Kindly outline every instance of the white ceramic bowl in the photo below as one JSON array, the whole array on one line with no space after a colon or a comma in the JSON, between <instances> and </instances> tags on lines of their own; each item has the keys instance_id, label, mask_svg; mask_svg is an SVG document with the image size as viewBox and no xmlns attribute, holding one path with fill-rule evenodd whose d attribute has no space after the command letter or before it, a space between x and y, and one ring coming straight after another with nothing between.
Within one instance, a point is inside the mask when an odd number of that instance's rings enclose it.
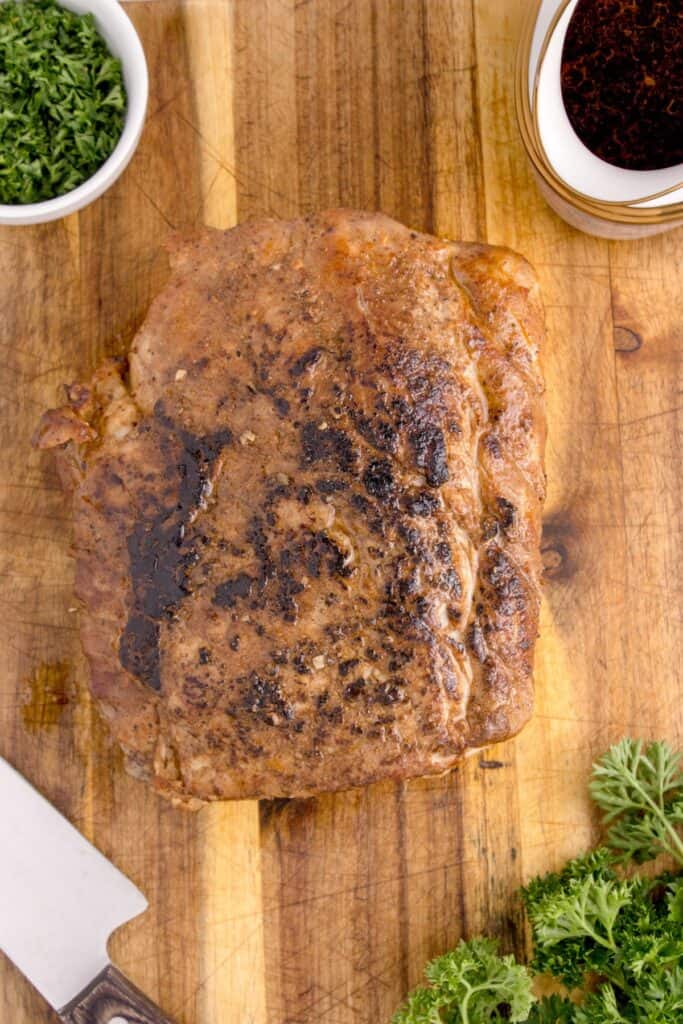
<instances>
[{"instance_id":1,"label":"white ceramic bowl","mask_svg":"<svg viewBox=\"0 0 683 1024\"><path fill-rule=\"evenodd\" d=\"M98 28L112 54L121 60L127 99L127 108L123 132L113 152L92 177L68 193L49 200L31 204L0 204L0 225L27 225L47 222L63 217L87 206L113 184L128 164L136 148L143 128L148 96L148 75L144 52L135 28L117 0L59 0L62 6L78 13L93 13Z\"/></svg>"},{"instance_id":2,"label":"white ceramic bowl","mask_svg":"<svg viewBox=\"0 0 683 1024\"><path fill-rule=\"evenodd\" d=\"M569 23L579 0L569 0L548 42L545 54L537 66L537 81L535 98L539 136L548 162L558 176L572 189L587 198L605 203L614 203L632 205L663 206L682 201L683 193L680 183L683 176L683 164L655 170L634 170L621 168L608 163L591 152L577 136L568 118L562 96L560 69L563 49Z\"/></svg>"}]
</instances>

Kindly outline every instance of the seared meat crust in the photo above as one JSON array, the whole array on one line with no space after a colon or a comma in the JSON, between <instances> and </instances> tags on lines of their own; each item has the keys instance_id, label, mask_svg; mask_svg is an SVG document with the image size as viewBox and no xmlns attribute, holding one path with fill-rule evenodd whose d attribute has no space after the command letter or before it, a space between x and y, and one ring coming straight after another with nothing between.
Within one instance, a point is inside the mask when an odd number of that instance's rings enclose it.
<instances>
[{"instance_id":1,"label":"seared meat crust","mask_svg":"<svg viewBox=\"0 0 683 1024\"><path fill-rule=\"evenodd\" d=\"M338 210L301 220L249 222L227 232L209 231L175 249L171 281L153 303L125 364L107 362L88 385L71 386L66 407L45 414L37 437L41 447L57 447L64 484L73 492L77 595L82 603L81 636L91 669L93 692L132 769L178 801L305 795L393 778L444 772L468 751L514 734L528 718L532 707L532 658L538 623L544 427L538 348L544 330L538 288L530 265L509 250L444 241L414 232L382 216Z\"/></svg>"}]
</instances>

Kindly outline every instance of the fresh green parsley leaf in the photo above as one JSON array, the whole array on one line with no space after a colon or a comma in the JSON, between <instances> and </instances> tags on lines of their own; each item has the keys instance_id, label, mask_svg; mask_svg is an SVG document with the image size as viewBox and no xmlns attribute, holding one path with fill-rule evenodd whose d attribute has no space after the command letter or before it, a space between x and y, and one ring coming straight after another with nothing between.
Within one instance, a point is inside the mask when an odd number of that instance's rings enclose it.
<instances>
[{"instance_id":1,"label":"fresh green parsley leaf","mask_svg":"<svg viewBox=\"0 0 683 1024\"><path fill-rule=\"evenodd\" d=\"M577 1024L632 1024L634 1018L623 1016L617 1000L617 994L613 986L609 983L604 983L597 992L589 994L582 1005L577 1008L575 1016Z\"/></svg>"},{"instance_id":2,"label":"fresh green parsley leaf","mask_svg":"<svg viewBox=\"0 0 683 1024\"><path fill-rule=\"evenodd\" d=\"M599 848L591 854L569 861L562 871L532 880L521 892L532 928L534 951L532 965L537 972L552 974L570 988L581 985L588 971L605 974L614 950L613 928L618 915L627 900L627 893L619 888L621 883L609 865L609 852Z\"/></svg>"},{"instance_id":3,"label":"fresh green parsley leaf","mask_svg":"<svg viewBox=\"0 0 683 1024\"><path fill-rule=\"evenodd\" d=\"M670 885L668 889L667 903L669 920L675 923L683 924L683 878L676 878Z\"/></svg>"},{"instance_id":4,"label":"fresh green parsley leaf","mask_svg":"<svg viewBox=\"0 0 683 1024\"><path fill-rule=\"evenodd\" d=\"M533 1005L528 1020L530 1024L575 1024L577 1007L571 1001L556 994L544 997Z\"/></svg>"},{"instance_id":5,"label":"fresh green parsley leaf","mask_svg":"<svg viewBox=\"0 0 683 1024\"><path fill-rule=\"evenodd\" d=\"M430 962L424 971L431 987L420 987L414 991L393 1018L393 1024L485 1024L504 1021L519 1022L527 1020L534 998L531 991L531 978L526 968L515 963L513 956L498 956L496 943L490 939L476 938L467 942L461 941L455 950Z\"/></svg>"},{"instance_id":6,"label":"fresh green parsley leaf","mask_svg":"<svg viewBox=\"0 0 683 1024\"><path fill-rule=\"evenodd\" d=\"M537 941L544 946L550 946L568 939L588 940L615 952L614 928L619 911L630 902L631 888L630 882L620 882L588 877L581 881L572 881L565 892L546 901L537 908L534 922Z\"/></svg>"},{"instance_id":7,"label":"fresh green parsley leaf","mask_svg":"<svg viewBox=\"0 0 683 1024\"><path fill-rule=\"evenodd\" d=\"M593 799L604 812L603 820L609 827L606 843L614 852L616 861L624 863L631 859L640 864L664 852L671 854L683 867L683 773L680 769L680 756L665 742L653 742L644 749L641 741L626 738L612 747L595 765L589 789Z\"/></svg>"},{"instance_id":8,"label":"fresh green parsley leaf","mask_svg":"<svg viewBox=\"0 0 683 1024\"><path fill-rule=\"evenodd\" d=\"M671 917L672 902L675 907L676 878L672 882L666 875L652 881L645 878L633 879L631 885L631 901L621 914L614 933L619 952L618 961L622 975L630 985L636 988L654 973L662 973L683 961L683 927Z\"/></svg>"},{"instance_id":9,"label":"fresh green parsley leaf","mask_svg":"<svg viewBox=\"0 0 683 1024\"><path fill-rule=\"evenodd\" d=\"M0 204L24 204L49 199L72 190L91 176L111 154L121 135L125 120L126 100L121 63L110 54L91 14L79 15L60 6L55 0L9 0L0 4Z\"/></svg>"},{"instance_id":10,"label":"fresh green parsley leaf","mask_svg":"<svg viewBox=\"0 0 683 1024\"><path fill-rule=\"evenodd\" d=\"M608 980L619 990L627 993L647 983L647 979L666 972L683 961L683 929L677 920L680 879L665 875L653 881L645 878L619 879L605 863L605 851L597 851L587 857L571 861L562 872L534 880L523 892L534 941L533 967L540 973L549 973L569 987L582 987L590 976Z\"/></svg>"},{"instance_id":11,"label":"fresh green parsley leaf","mask_svg":"<svg viewBox=\"0 0 683 1024\"><path fill-rule=\"evenodd\" d=\"M657 972L643 985L635 989L632 996L632 1002L635 1012L635 1020L641 1024L680 1024L683 1019L683 968L680 964L669 971Z\"/></svg>"}]
</instances>

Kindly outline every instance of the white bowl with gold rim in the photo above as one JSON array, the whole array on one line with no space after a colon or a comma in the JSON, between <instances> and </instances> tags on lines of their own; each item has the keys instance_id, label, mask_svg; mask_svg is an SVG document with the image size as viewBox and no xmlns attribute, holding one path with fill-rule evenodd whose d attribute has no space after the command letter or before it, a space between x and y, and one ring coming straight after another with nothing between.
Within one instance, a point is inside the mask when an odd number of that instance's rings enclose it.
<instances>
[{"instance_id":1,"label":"white bowl with gold rim","mask_svg":"<svg viewBox=\"0 0 683 1024\"><path fill-rule=\"evenodd\" d=\"M574 132L563 103L560 77L562 54L567 28L579 0L541 0L530 12L519 44L516 73L515 92L518 120L523 142L540 190L553 209L572 225L592 234L614 238L639 237L668 230L683 223L683 165L652 171L635 171L617 167L602 160L590 151Z\"/></svg>"}]
</instances>

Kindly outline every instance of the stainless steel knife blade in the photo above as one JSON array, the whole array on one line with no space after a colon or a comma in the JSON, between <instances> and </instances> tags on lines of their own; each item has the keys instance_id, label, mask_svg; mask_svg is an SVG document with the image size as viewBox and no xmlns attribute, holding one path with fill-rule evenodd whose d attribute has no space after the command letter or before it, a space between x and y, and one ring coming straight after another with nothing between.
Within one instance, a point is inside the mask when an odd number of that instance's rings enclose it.
<instances>
[{"instance_id":1,"label":"stainless steel knife blade","mask_svg":"<svg viewBox=\"0 0 683 1024\"><path fill-rule=\"evenodd\" d=\"M143 912L148 904L142 893L87 840L9 764L0 757L0 948L58 1012L64 1008L91 984L109 964L107 942L114 929Z\"/></svg>"}]
</instances>

